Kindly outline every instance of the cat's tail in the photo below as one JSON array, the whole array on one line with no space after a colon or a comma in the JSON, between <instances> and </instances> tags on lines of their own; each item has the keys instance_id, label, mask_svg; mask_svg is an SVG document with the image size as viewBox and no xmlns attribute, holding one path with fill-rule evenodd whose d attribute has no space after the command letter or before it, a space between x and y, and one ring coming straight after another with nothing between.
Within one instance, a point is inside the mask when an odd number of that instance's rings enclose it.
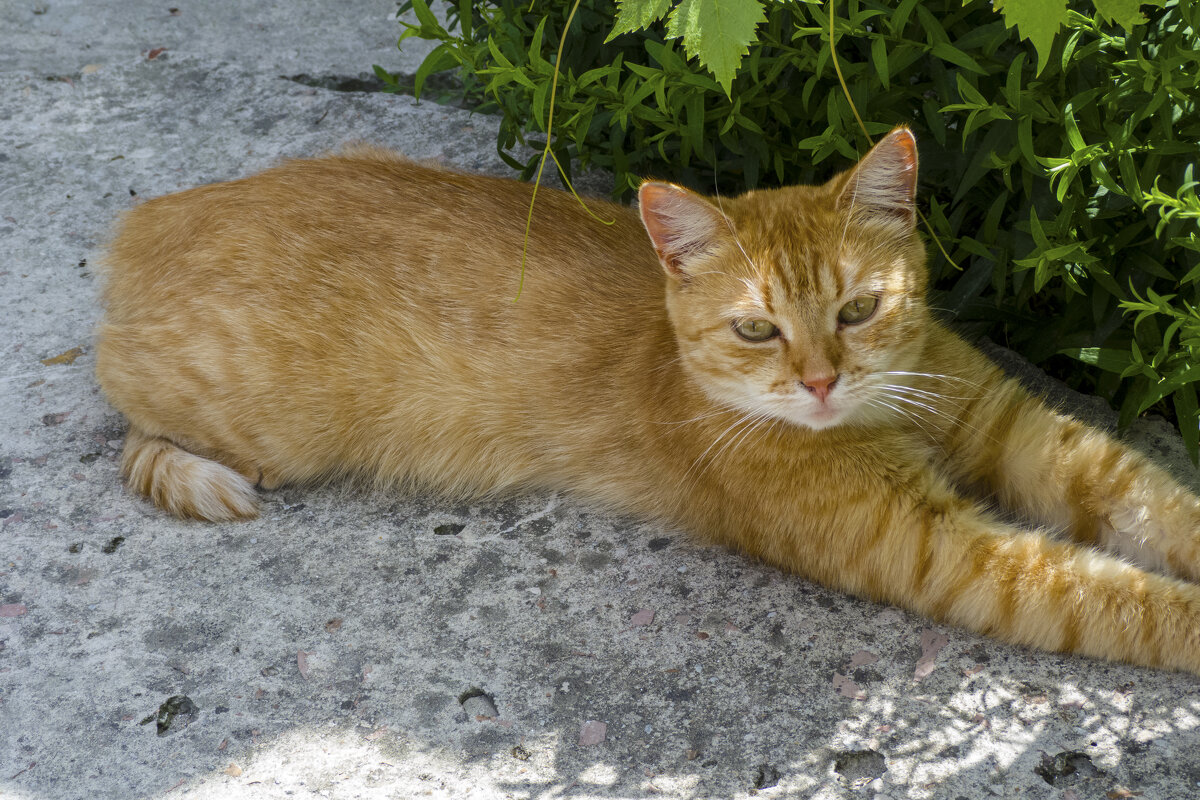
<instances>
[{"instance_id":1,"label":"cat's tail","mask_svg":"<svg viewBox=\"0 0 1200 800\"><path fill-rule=\"evenodd\" d=\"M126 436L122 459L122 474L130 488L147 496L160 508L178 516L211 521L225 521L258 517L257 494L249 481L236 471L222 464L186 451L167 439L149 434L132 425Z\"/></svg>"}]
</instances>

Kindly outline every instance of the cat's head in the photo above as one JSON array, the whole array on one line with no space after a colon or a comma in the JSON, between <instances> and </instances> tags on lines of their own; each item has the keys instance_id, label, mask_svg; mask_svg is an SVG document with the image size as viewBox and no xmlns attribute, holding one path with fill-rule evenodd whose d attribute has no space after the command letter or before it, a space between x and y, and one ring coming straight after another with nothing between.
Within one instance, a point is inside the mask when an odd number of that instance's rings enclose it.
<instances>
[{"instance_id":1,"label":"cat's head","mask_svg":"<svg viewBox=\"0 0 1200 800\"><path fill-rule=\"evenodd\" d=\"M712 201L673 184L646 182L639 191L641 217L668 277L667 305L686 369L713 400L747 413L780 418L817 430L846 422L877 418L896 405L896 388L909 383L907 373L915 372L927 327L925 252L915 229L916 144L911 132L901 127L879 142L854 168L821 185L754 191L736 198Z\"/></svg>"}]
</instances>

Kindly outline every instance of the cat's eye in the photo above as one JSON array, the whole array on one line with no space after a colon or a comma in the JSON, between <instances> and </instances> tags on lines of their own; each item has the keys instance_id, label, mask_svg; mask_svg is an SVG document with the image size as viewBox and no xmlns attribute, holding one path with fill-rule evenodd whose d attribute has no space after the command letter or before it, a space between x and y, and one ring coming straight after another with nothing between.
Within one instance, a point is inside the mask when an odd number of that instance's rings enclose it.
<instances>
[{"instance_id":1,"label":"cat's eye","mask_svg":"<svg viewBox=\"0 0 1200 800\"><path fill-rule=\"evenodd\" d=\"M859 295L847 303L839 310L838 315L839 322L846 325L852 325L864 322L873 316L878 304L878 298L874 295Z\"/></svg>"},{"instance_id":2,"label":"cat's eye","mask_svg":"<svg viewBox=\"0 0 1200 800\"><path fill-rule=\"evenodd\" d=\"M779 334L777 327L768 321L760 319L745 319L734 322L733 329L741 338L751 342L763 342Z\"/></svg>"}]
</instances>

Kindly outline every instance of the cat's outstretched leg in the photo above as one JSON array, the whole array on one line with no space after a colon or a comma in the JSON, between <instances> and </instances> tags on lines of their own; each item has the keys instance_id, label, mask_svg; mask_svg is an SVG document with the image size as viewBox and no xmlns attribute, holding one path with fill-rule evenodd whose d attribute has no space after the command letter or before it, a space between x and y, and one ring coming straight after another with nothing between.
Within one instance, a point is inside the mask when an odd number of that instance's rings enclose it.
<instances>
[{"instance_id":1,"label":"cat's outstretched leg","mask_svg":"<svg viewBox=\"0 0 1200 800\"><path fill-rule=\"evenodd\" d=\"M126 435L121 467L124 478L131 488L149 497L157 506L176 515L211 521L223 521L254 518L258 515L258 498L251 483L238 472L220 463L186 451L167 439L151 435L133 424Z\"/></svg>"},{"instance_id":2,"label":"cat's outstretched leg","mask_svg":"<svg viewBox=\"0 0 1200 800\"><path fill-rule=\"evenodd\" d=\"M940 487L932 486L927 500L904 507L905 499L897 499L890 536L902 540L877 548L862 561L869 571L863 577L879 576L879 587L889 599L930 615L1014 642L1042 648L1200 673L1200 587L1144 570L1092 549L1058 541L1042 533L1009 529L959 499L940 494Z\"/></svg>"},{"instance_id":3,"label":"cat's outstretched leg","mask_svg":"<svg viewBox=\"0 0 1200 800\"><path fill-rule=\"evenodd\" d=\"M760 491L756 495L760 526L752 537L739 531L735 541L764 559L838 589L905 607L922 614L1018 644L1200 674L1200 586L1141 569L1114 557L1035 531L1025 531L1002 523L927 470L914 470L905 476L864 465L857 475L841 475L842 485L872 488L842 492L836 504L827 504L824 497L782 497Z\"/></svg>"},{"instance_id":4,"label":"cat's outstretched leg","mask_svg":"<svg viewBox=\"0 0 1200 800\"><path fill-rule=\"evenodd\" d=\"M994 493L1003 504L1037 522L1067 531L1078 542L1101 547L1148 569L1163 571L1200 582L1200 499L1159 468L1104 433L1051 410L990 364L981 367L984 356L959 341L944 341L935 346L951 357L940 359L946 371L974 363L969 379L965 374L944 393L957 397L940 403L945 415L939 423L954 422L944 433L949 454L947 470Z\"/></svg>"}]
</instances>

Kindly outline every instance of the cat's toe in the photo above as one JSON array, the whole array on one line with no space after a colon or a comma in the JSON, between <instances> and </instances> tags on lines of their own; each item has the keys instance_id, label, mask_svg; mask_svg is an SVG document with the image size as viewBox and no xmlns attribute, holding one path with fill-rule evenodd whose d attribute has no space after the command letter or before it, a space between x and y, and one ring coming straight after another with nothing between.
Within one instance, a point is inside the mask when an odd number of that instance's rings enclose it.
<instances>
[{"instance_id":1,"label":"cat's toe","mask_svg":"<svg viewBox=\"0 0 1200 800\"><path fill-rule=\"evenodd\" d=\"M256 483L256 488L267 491L273 491L278 489L286 483L277 473L270 471L260 469Z\"/></svg>"}]
</instances>

